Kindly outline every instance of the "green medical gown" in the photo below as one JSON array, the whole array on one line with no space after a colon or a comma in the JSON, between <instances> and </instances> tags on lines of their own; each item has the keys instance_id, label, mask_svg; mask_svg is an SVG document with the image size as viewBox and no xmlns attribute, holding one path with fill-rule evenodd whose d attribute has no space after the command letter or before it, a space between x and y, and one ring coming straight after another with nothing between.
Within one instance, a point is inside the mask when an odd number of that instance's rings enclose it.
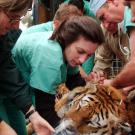
<instances>
[{"instance_id":1,"label":"green medical gown","mask_svg":"<svg viewBox=\"0 0 135 135\"><path fill-rule=\"evenodd\" d=\"M55 94L56 92L57 86L61 83L66 81L67 68L63 58L62 50L60 46L57 42L48 39L51 36L52 32L35 32L37 33L33 33L26 35L22 35L17 42L12 52L13 52L13 57L16 64L22 73L25 79L31 87L38 89L39 89L50 94Z\"/></svg>"}]
</instances>

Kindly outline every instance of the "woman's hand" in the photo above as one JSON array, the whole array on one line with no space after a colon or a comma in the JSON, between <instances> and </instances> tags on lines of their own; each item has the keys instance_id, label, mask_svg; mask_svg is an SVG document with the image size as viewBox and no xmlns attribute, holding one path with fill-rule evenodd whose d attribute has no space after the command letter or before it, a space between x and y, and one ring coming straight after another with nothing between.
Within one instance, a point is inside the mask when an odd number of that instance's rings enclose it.
<instances>
[{"instance_id":1,"label":"woman's hand","mask_svg":"<svg viewBox=\"0 0 135 135\"><path fill-rule=\"evenodd\" d=\"M44 119L37 113L39 112L35 112L31 114L29 118L32 124L32 126L37 135L51 135L52 133L53 131L54 133L54 130L52 126Z\"/></svg>"}]
</instances>

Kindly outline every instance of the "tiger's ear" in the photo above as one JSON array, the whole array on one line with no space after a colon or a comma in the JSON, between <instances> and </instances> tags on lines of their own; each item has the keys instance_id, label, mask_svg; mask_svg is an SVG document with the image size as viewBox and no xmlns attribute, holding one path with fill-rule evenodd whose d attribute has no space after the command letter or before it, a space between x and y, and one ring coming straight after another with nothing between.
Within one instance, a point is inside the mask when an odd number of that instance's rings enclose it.
<instances>
[{"instance_id":1,"label":"tiger's ear","mask_svg":"<svg viewBox=\"0 0 135 135\"><path fill-rule=\"evenodd\" d=\"M65 83L63 83L59 85L57 91L56 97L59 99L65 94L69 92L69 90L66 86Z\"/></svg>"}]
</instances>

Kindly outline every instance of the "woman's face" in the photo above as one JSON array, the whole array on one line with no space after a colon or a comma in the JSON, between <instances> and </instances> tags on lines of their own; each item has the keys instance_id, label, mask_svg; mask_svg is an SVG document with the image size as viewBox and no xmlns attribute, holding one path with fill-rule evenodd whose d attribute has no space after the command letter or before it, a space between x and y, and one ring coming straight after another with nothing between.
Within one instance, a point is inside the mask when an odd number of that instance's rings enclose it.
<instances>
[{"instance_id":1,"label":"woman's face","mask_svg":"<svg viewBox=\"0 0 135 135\"><path fill-rule=\"evenodd\" d=\"M94 53L98 46L98 44L94 43L91 42L87 40L82 37L79 38L79 39L71 44L67 47L65 48L64 52L64 56L66 60L70 66L74 67L83 63L87 60L87 58L91 56Z\"/></svg>"}]
</instances>

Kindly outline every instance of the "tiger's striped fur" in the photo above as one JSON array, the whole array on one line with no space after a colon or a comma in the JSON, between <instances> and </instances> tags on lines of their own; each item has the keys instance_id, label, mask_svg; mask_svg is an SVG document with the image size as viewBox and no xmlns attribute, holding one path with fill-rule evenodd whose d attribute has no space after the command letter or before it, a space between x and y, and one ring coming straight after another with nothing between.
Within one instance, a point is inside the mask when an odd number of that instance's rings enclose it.
<instances>
[{"instance_id":1,"label":"tiger's striped fur","mask_svg":"<svg viewBox=\"0 0 135 135\"><path fill-rule=\"evenodd\" d=\"M60 85L58 95L59 95L56 99L55 109L58 115L58 116L62 118L62 123L60 124L64 124L64 119L66 119L66 121L70 121L68 125L74 127L78 132L82 134L97 135L110 135L114 134L116 135L118 133L116 129L123 127L125 128L125 131L131 131L130 125L124 121L127 112L123 111L125 107L123 102L122 104L122 102L125 97L123 95L120 91L110 86L109 87L101 86L100 86L95 83L90 82L84 87L78 87L70 91L64 86L66 85ZM113 132L116 130L116 133Z\"/></svg>"}]
</instances>

